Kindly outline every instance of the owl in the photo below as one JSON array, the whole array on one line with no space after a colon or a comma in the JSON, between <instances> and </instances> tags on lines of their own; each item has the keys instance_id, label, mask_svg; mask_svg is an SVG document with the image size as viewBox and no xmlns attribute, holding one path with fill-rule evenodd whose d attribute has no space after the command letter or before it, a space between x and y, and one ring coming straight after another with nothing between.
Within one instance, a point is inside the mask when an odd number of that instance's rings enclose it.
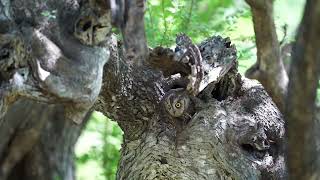
<instances>
[{"instance_id":1,"label":"owl","mask_svg":"<svg viewBox=\"0 0 320 180\"><path fill-rule=\"evenodd\" d=\"M184 88L180 88L176 89L172 89L166 93L166 94L163 99L163 102L164 108L169 115L174 118L181 118L185 120L191 119L191 116L193 112L192 102L190 96L186 91Z\"/></svg>"}]
</instances>

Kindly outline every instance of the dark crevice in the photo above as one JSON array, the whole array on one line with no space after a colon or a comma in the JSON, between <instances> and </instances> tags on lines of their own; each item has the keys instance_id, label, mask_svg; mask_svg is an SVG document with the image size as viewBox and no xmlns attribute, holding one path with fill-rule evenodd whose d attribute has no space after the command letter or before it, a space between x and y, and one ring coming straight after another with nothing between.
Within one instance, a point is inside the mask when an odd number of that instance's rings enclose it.
<instances>
[{"instance_id":1,"label":"dark crevice","mask_svg":"<svg viewBox=\"0 0 320 180\"><path fill-rule=\"evenodd\" d=\"M11 45L9 44L11 43L7 43L3 45L0 49L0 60L7 59L10 57L11 53L10 51L13 49Z\"/></svg>"},{"instance_id":2,"label":"dark crevice","mask_svg":"<svg viewBox=\"0 0 320 180\"><path fill-rule=\"evenodd\" d=\"M176 89L185 88L185 87L179 84L174 84L169 88L172 89Z\"/></svg>"},{"instance_id":3,"label":"dark crevice","mask_svg":"<svg viewBox=\"0 0 320 180\"><path fill-rule=\"evenodd\" d=\"M242 144L241 147L242 149L251 155L256 159L263 159L268 152L267 150L259 150L255 148L255 147L250 144Z\"/></svg>"},{"instance_id":4,"label":"dark crevice","mask_svg":"<svg viewBox=\"0 0 320 180\"><path fill-rule=\"evenodd\" d=\"M223 100L227 99L228 96L230 96L232 95L228 93L229 91L228 83L224 83L224 81L220 81L216 86L211 93L212 98L213 98L219 101L223 101Z\"/></svg>"},{"instance_id":5,"label":"dark crevice","mask_svg":"<svg viewBox=\"0 0 320 180\"><path fill-rule=\"evenodd\" d=\"M7 67L6 71L10 72L15 70L15 68L13 64L11 66Z\"/></svg>"},{"instance_id":6,"label":"dark crevice","mask_svg":"<svg viewBox=\"0 0 320 180\"><path fill-rule=\"evenodd\" d=\"M7 59L10 57L10 51L7 49L3 49L1 50L0 51L0 60Z\"/></svg>"},{"instance_id":7,"label":"dark crevice","mask_svg":"<svg viewBox=\"0 0 320 180\"><path fill-rule=\"evenodd\" d=\"M255 148L250 144L242 144L241 147L242 149L251 154L255 151Z\"/></svg>"},{"instance_id":8,"label":"dark crevice","mask_svg":"<svg viewBox=\"0 0 320 180\"><path fill-rule=\"evenodd\" d=\"M226 41L225 46L226 48L230 48L231 46L231 41L227 42Z\"/></svg>"},{"instance_id":9,"label":"dark crevice","mask_svg":"<svg viewBox=\"0 0 320 180\"><path fill-rule=\"evenodd\" d=\"M161 164L168 164L167 160L165 159L167 158L161 157L161 159L159 160Z\"/></svg>"},{"instance_id":10,"label":"dark crevice","mask_svg":"<svg viewBox=\"0 0 320 180\"><path fill-rule=\"evenodd\" d=\"M86 31L91 27L92 23L93 22L89 21L85 23L82 28L83 31Z\"/></svg>"},{"instance_id":11,"label":"dark crevice","mask_svg":"<svg viewBox=\"0 0 320 180\"><path fill-rule=\"evenodd\" d=\"M240 88L242 83L241 79L239 79L237 74L234 74L234 72L230 72L230 74L227 74L226 77L222 78L217 84L215 84L213 89L210 94L210 97L215 99L219 101L223 101L227 99L228 97L232 97L235 98L241 96L241 93Z\"/></svg>"}]
</instances>

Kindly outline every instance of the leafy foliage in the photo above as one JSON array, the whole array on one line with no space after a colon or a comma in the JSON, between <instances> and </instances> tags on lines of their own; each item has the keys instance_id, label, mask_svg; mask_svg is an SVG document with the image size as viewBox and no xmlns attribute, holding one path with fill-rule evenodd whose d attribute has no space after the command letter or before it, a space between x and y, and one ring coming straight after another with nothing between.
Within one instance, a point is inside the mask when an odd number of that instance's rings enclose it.
<instances>
[{"instance_id":1,"label":"leafy foliage","mask_svg":"<svg viewBox=\"0 0 320 180\"><path fill-rule=\"evenodd\" d=\"M94 112L79 140L76 146L77 165L78 171L78 180L87 180L92 179L96 180L111 179L115 179L115 175L120 155L120 151L122 140L122 135L123 133L119 126L114 122L107 118L102 114L98 112Z\"/></svg>"},{"instance_id":2,"label":"leafy foliage","mask_svg":"<svg viewBox=\"0 0 320 180\"><path fill-rule=\"evenodd\" d=\"M174 46L176 34L182 32L187 34L197 43L208 37L215 35L220 35L223 37L230 37L232 43L236 45L238 51L239 69L240 73L244 73L251 65L255 63L256 54L254 33L250 10L243 0L147 0L148 7L145 14L146 28L146 32L149 46L153 47L161 45L170 47ZM119 158L122 139L122 133L117 124L109 120L100 113L95 112L92 117L80 138L76 148L78 175L78 179L83 180L92 180L115 179L115 174ZM286 1L280 0L275 0L275 12L276 24L279 40L284 39L285 43L294 40L295 30L300 20L305 0L290 0ZM286 23L287 27L287 33L284 32L283 27ZM320 91L318 88L318 97L320 97Z\"/></svg>"}]
</instances>

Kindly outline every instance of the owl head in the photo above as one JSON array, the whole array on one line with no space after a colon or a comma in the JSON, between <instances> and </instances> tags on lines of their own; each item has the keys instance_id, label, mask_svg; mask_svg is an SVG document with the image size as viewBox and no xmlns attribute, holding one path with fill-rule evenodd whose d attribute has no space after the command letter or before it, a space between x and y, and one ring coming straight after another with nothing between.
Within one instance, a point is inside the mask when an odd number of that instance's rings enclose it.
<instances>
[{"instance_id":1,"label":"owl head","mask_svg":"<svg viewBox=\"0 0 320 180\"><path fill-rule=\"evenodd\" d=\"M171 116L176 117L180 117L184 115L188 109L190 103L190 99L188 95L184 92L180 92L174 91L168 93L164 100L164 105L165 109Z\"/></svg>"}]
</instances>

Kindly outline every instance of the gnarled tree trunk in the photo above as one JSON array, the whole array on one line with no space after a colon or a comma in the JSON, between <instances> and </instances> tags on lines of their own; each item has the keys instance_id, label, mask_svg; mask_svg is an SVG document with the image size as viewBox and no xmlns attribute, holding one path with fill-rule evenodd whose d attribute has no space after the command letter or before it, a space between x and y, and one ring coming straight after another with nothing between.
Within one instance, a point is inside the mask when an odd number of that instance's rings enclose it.
<instances>
[{"instance_id":1,"label":"gnarled tree trunk","mask_svg":"<svg viewBox=\"0 0 320 180\"><path fill-rule=\"evenodd\" d=\"M256 82L240 77L235 66L218 82L211 82L208 86L216 83L209 96L203 96L200 92L197 110L189 121L183 123L177 118L172 118L163 108L162 99L165 95L170 71L168 64L173 60L174 53L170 50L158 47L150 52L150 56L143 66L138 69L130 68L117 52L111 53L111 58L105 67L104 83L99 101L99 108L110 117L118 122L124 132L124 141L117 179L225 179L229 178L236 179L284 179L286 175L283 150L284 124L281 114L261 85ZM203 58L207 48L220 55L220 60L231 58L233 54L232 49L225 40L220 37L213 37L201 45ZM181 71L176 64L174 73ZM163 67L162 71L154 67Z\"/></svg>"},{"instance_id":2,"label":"gnarled tree trunk","mask_svg":"<svg viewBox=\"0 0 320 180\"><path fill-rule=\"evenodd\" d=\"M0 112L0 131L1 135L0 150L0 179L75 179L73 161L73 147L79 135L83 125L75 125L83 120L98 96L101 87L103 66L108 59L109 52L104 43L111 28L111 13L105 1L47 1L37 0L33 1L15 0L0 0L0 77L1 81L0 90L1 101ZM33 103L20 100L26 98L38 101ZM42 103L55 105L46 105Z\"/></svg>"}]
</instances>

